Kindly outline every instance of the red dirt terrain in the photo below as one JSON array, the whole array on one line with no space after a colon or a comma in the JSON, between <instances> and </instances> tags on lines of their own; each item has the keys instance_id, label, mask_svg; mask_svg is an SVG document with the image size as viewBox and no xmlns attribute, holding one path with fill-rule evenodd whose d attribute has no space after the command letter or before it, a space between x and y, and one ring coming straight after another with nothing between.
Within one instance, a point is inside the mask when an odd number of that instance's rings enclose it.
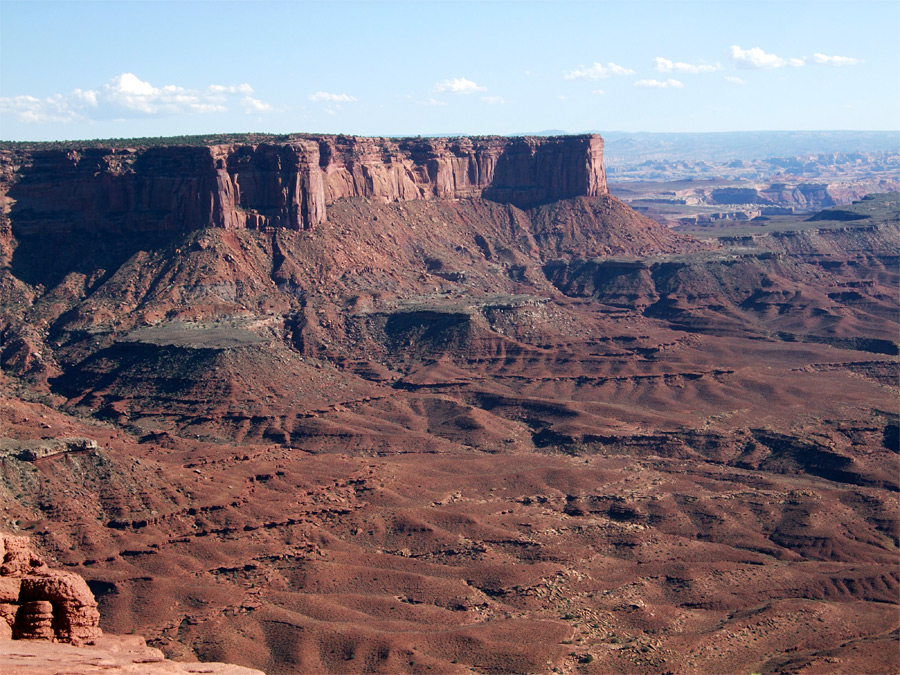
<instances>
[{"instance_id":1,"label":"red dirt terrain","mask_svg":"<svg viewBox=\"0 0 900 675\"><path fill-rule=\"evenodd\" d=\"M143 158L63 183L52 178L58 158L22 151L5 159L0 377L0 528L27 532L46 558L85 577L98 600L104 631L142 634L172 659L231 662L271 673L886 673L900 670L897 366L898 196L877 195L810 222L697 239L659 226L608 195L595 165L582 183L579 161L600 162L603 143L505 146L494 138L485 150L443 141L428 149L349 152L347 139L325 139L300 169L246 164L273 151L216 148L225 168L199 168L197 182L154 182L163 160ZM307 185L304 199L328 211L321 223L296 229L271 224L293 212L285 185ZM230 193L234 212L215 227L170 215L196 213ZM126 228L129 194L142 227ZM569 179L545 190L554 165ZM166 228L147 229L153 213ZM116 199L99 199L107 183Z\"/></svg>"}]
</instances>

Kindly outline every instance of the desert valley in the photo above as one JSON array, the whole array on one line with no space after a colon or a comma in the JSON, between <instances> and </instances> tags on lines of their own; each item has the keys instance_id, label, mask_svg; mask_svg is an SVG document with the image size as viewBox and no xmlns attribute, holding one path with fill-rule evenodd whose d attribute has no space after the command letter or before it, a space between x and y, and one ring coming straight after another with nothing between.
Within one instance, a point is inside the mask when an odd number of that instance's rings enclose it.
<instances>
[{"instance_id":1,"label":"desert valley","mask_svg":"<svg viewBox=\"0 0 900 675\"><path fill-rule=\"evenodd\" d=\"M770 159L619 162L608 179L601 136L405 138L247 134L150 142L3 143L0 157L0 530L22 537L54 568L78 574L95 596L104 632L139 635L177 662L225 662L270 673L803 673L890 673L899 669L900 421L897 405L900 182L896 155L837 153L779 163Z\"/></svg>"}]
</instances>

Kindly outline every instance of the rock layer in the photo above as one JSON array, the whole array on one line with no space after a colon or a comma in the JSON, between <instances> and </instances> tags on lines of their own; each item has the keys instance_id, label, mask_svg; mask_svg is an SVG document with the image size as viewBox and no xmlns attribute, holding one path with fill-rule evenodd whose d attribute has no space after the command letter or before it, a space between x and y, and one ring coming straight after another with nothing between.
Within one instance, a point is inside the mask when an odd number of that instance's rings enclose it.
<instances>
[{"instance_id":1,"label":"rock layer","mask_svg":"<svg viewBox=\"0 0 900 675\"><path fill-rule=\"evenodd\" d=\"M600 196L608 193L603 161L603 140L597 135L505 138L500 137L387 139L342 136L296 137L284 144L246 144L141 148L91 148L60 150L8 151L0 152L2 202L18 234L86 232L188 231L206 227L311 229L325 221L328 206L343 198L359 197L387 203L419 199L453 199L479 197L523 207L579 196Z\"/></svg>"}]
</instances>

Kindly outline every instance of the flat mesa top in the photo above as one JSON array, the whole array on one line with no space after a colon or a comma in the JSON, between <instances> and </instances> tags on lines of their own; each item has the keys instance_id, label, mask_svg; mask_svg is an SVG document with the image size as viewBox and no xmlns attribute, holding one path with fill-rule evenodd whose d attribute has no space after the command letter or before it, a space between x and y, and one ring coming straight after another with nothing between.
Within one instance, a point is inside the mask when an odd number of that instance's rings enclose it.
<instances>
[{"instance_id":1,"label":"flat mesa top","mask_svg":"<svg viewBox=\"0 0 900 675\"><path fill-rule=\"evenodd\" d=\"M555 141L567 139L599 139L601 135L592 133L545 136L515 135L511 136L489 135L409 136L388 137L384 136L365 136L349 134L318 134L302 133L280 134L252 133L227 133L225 134L187 135L164 137L149 137L48 141L12 141L0 140L0 150L13 151L31 151L100 148L105 149L144 149L154 147L238 145L252 145L265 144L288 145L294 142L316 140L391 142L396 143L454 141L471 143L522 140Z\"/></svg>"},{"instance_id":2,"label":"flat mesa top","mask_svg":"<svg viewBox=\"0 0 900 675\"><path fill-rule=\"evenodd\" d=\"M261 344L267 342L267 338L243 328L220 326L211 326L202 324L192 325L173 323L135 329L126 335L120 342L125 343L193 348L198 349L228 349Z\"/></svg>"}]
</instances>

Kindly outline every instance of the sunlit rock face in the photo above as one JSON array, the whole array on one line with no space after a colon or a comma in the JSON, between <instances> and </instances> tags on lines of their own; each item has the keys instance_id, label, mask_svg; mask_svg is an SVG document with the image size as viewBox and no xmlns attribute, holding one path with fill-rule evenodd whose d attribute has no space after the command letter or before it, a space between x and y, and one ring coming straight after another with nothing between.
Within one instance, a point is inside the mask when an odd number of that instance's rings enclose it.
<instances>
[{"instance_id":1,"label":"sunlit rock face","mask_svg":"<svg viewBox=\"0 0 900 675\"><path fill-rule=\"evenodd\" d=\"M25 235L39 225L42 232L100 231L119 232L154 231L189 231L207 227L312 229L326 220L328 207L341 199L359 197L385 203L413 200L483 197L525 208L560 199L607 194L602 138L596 135L552 137L503 137L386 139L343 136L300 137L283 144L248 144L138 148L94 148L24 152L5 151L0 156L4 177L1 188L13 201L14 221Z\"/></svg>"}]
</instances>

